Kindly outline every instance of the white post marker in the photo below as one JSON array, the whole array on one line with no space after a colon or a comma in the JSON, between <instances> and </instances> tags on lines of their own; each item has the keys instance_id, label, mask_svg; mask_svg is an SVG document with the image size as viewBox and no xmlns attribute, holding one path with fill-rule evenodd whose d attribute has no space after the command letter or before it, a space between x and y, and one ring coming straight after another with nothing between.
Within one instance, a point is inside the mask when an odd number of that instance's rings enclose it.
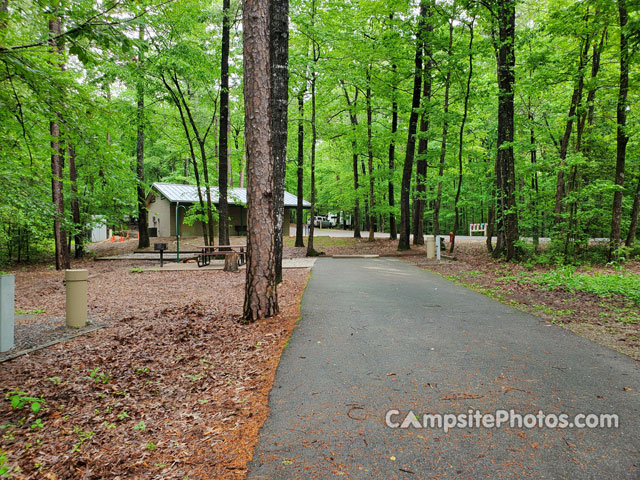
<instances>
[{"instance_id":1,"label":"white post marker","mask_svg":"<svg viewBox=\"0 0 640 480\"><path fill-rule=\"evenodd\" d=\"M439 262L441 259L441 238L439 235L436 240L436 257Z\"/></svg>"},{"instance_id":2,"label":"white post marker","mask_svg":"<svg viewBox=\"0 0 640 480\"><path fill-rule=\"evenodd\" d=\"M5 352L14 347L14 316L15 312L14 307L15 275L11 274L0 275L0 352Z\"/></svg>"}]
</instances>

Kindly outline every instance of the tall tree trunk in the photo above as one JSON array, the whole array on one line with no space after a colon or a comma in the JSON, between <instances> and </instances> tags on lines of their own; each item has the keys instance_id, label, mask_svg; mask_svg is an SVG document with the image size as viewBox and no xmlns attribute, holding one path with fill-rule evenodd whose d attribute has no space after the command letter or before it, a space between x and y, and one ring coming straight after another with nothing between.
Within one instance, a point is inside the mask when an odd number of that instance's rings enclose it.
<instances>
[{"instance_id":1,"label":"tall tree trunk","mask_svg":"<svg viewBox=\"0 0 640 480\"><path fill-rule=\"evenodd\" d=\"M354 183L355 200L354 201L354 217L352 222L354 230L354 238L361 238L361 230L360 232L361 218L359 196L359 181L358 162L357 139L357 130L358 122L356 106L357 106L358 89L356 87L353 102L349 97L347 90L343 84L343 89L347 104L349 108L349 113L353 136L351 141L352 151L352 163Z\"/></svg>"},{"instance_id":2,"label":"tall tree trunk","mask_svg":"<svg viewBox=\"0 0 640 480\"><path fill-rule=\"evenodd\" d=\"M638 221L639 214L640 208L640 174L639 174L631 215L631 221L630 226L626 240L625 245L630 248L632 247L637 233Z\"/></svg>"},{"instance_id":3,"label":"tall tree trunk","mask_svg":"<svg viewBox=\"0 0 640 480\"><path fill-rule=\"evenodd\" d=\"M565 181L564 176L569 143L576 114L581 104L584 85L584 69L586 65L586 59L588 52L591 37L587 36L580 48L580 55L577 79L574 88L564 133L560 146L560 164L557 175L556 193L555 200L555 208L554 210L555 216L554 224L559 225L562 221L563 203L566 192Z\"/></svg>"},{"instance_id":4,"label":"tall tree trunk","mask_svg":"<svg viewBox=\"0 0 640 480\"><path fill-rule=\"evenodd\" d=\"M537 151L535 141L535 132L533 126L530 127L530 160L533 167L533 172L531 180L532 195L531 208L532 214L534 218L533 231L532 231L534 250L536 252L538 251L540 234L538 205L539 189L536 162L537 164ZM529 111L528 115L532 126L534 122L534 115L530 103L530 98L529 100Z\"/></svg>"},{"instance_id":5,"label":"tall tree trunk","mask_svg":"<svg viewBox=\"0 0 640 480\"><path fill-rule=\"evenodd\" d=\"M307 256L315 256L319 254L314 248L313 243L316 195L315 172L316 147L317 139L316 116L316 83L317 75L315 65L319 58L319 53L316 49L316 44L314 41L312 54L314 63L311 75L311 97L312 107L311 122L312 134L311 157L311 177L310 181L311 193L311 204L310 215L312 220L310 225L307 246ZM315 18L315 0L313 3L313 18Z\"/></svg>"},{"instance_id":6,"label":"tall tree trunk","mask_svg":"<svg viewBox=\"0 0 640 480\"><path fill-rule=\"evenodd\" d=\"M499 39L497 58L497 81L499 90L498 105L497 156L496 162L500 172L500 180L498 184L499 210L498 245L494 251L494 255L501 254L504 248L506 261L517 258L516 243L518 239L518 224L515 191L515 173L513 143L514 135L514 103L513 88L515 81L515 0L499 0L498 7Z\"/></svg>"},{"instance_id":7,"label":"tall tree trunk","mask_svg":"<svg viewBox=\"0 0 640 480\"><path fill-rule=\"evenodd\" d=\"M304 172L303 168L304 162L304 97L305 89L301 89L298 95L298 112L299 116L298 123L298 131L297 140L298 144L297 157L297 195L296 218L296 236L295 247L304 247L303 236L303 194Z\"/></svg>"},{"instance_id":8,"label":"tall tree trunk","mask_svg":"<svg viewBox=\"0 0 640 480\"><path fill-rule=\"evenodd\" d=\"M396 97L397 83L397 67L394 63L392 66L394 80L394 84L392 87L392 110L391 133L391 140L389 146L388 160L389 170L388 193L389 217L390 240L397 240L396 220L394 212L395 208L394 181L395 159L395 150L396 134L398 126L398 105Z\"/></svg>"},{"instance_id":9,"label":"tall tree trunk","mask_svg":"<svg viewBox=\"0 0 640 480\"><path fill-rule=\"evenodd\" d=\"M193 167L200 208L200 213L204 213L206 210L204 200L202 194L201 181L192 138L190 134L188 125L184 113L181 100L178 97L178 92L174 91L162 73L161 78L175 105L179 112L180 117L184 132L188 142L190 155ZM205 245L210 245L214 242L212 237L210 242L207 226L203 221L201 223L203 238ZM178 211L176 211L176 215L179 215ZM178 231L176 231L176 235L178 235Z\"/></svg>"},{"instance_id":10,"label":"tall tree trunk","mask_svg":"<svg viewBox=\"0 0 640 480\"><path fill-rule=\"evenodd\" d=\"M288 62L288 22L289 0L270 0L270 52L271 74L271 104L272 142L274 166L274 183L275 260L276 283L281 283L282 277L283 235L284 209L284 195L285 189L288 117L288 85L289 81Z\"/></svg>"},{"instance_id":11,"label":"tall tree trunk","mask_svg":"<svg viewBox=\"0 0 640 480\"><path fill-rule=\"evenodd\" d=\"M626 29L628 18L626 7L626 0L617 0L620 25L620 66L619 89L617 107L617 136L616 140L617 146L616 162L615 183L617 188L614 194L612 213L612 221L610 239L610 249L609 254L610 258L614 257L620 245L621 233L620 229L621 223L622 206L624 179L626 156L626 148L628 141L628 135L626 131L626 115L629 78L629 56L628 41Z\"/></svg>"},{"instance_id":12,"label":"tall tree trunk","mask_svg":"<svg viewBox=\"0 0 640 480\"><path fill-rule=\"evenodd\" d=\"M428 148L428 137L430 122L430 107L432 83L431 72L433 62L431 56L430 42L433 29L433 24L431 19L432 13L431 5L428 3L427 7L429 19L426 26L425 49L424 53L426 61L424 65L422 99L423 97L422 107L424 110L421 116L420 127L421 134L418 143L418 154L416 162L416 197L413 204L414 211L413 228L413 245L424 245L424 215L426 200L427 154Z\"/></svg>"},{"instance_id":13,"label":"tall tree trunk","mask_svg":"<svg viewBox=\"0 0 640 480\"><path fill-rule=\"evenodd\" d=\"M364 229L368 232L370 227L369 226L369 198L367 193L364 199ZM363 157L360 157L361 171L362 176L366 178L367 174L365 163Z\"/></svg>"},{"instance_id":14,"label":"tall tree trunk","mask_svg":"<svg viewBox=\"0 0 640 480\"><path fill-rule=\"evenodd\" d=\"M601 35L601 39L597 47L594 43L592 58L592 69L591 76L592 80L596 78L599 72L601 55L604 48L604 45L607 34L607 27L605 26ZM596 89L596 85L592 84L587 96L587 121L589 125L594 125L594 114Z\"/></svg>"},{"instance_id":15,"label":"tall tree trunk","mask_svg":"<svg viewBox=\"0 0 640 480\"><path fill-rule=\"evenodd\" d=\"M423 61L422 56L424 45L424 35L426 12L425 2L422 0L420 8L420 17L416 42L416 49L414 63L414 77L412 101L412 107L410 115L407 144L401 186L401 210L400 235L398 246L399 251L410 249L410 235L411 231L410 218L411 214L410 201L411 180L415 153L416 136L420 103Z\"/></svg>"},{"instance_id":16,"label":"tall tree trunk","mask_svg":"<svg viewBox=\"0 0 640 480\"><path fill-rule=\"evenodd\" d=\"M70 263L66 240L66 234L62 225L65 215L63 192L63 156L61 144L61 134L59 124L61 116L59 112L55 112L52 116L54 119L50 121L51 148L52 152L51 157L52 187L52 199L55 208L54 221L54 233L55 247L56 269L69 269ZM48 24L50 37L49 45L52 59L51 63L64 71L63 49L62 40L54 38L61 34L61 19L57 16L49 20Z\"/></svg>"},{"instance_id":17,"label":"tall tree trunk","mask_svg":"<svg viewBox=\"0 0 640 480\"><path fill-rule=\"evenodd\" d=\"M199 147L202 165L206 198L207 199L206 206L207 222L206 227L210 244L214 245L214 222L211 191L208 169L208 163L206 151L206 139L214 123L216 116L214 112L211 122L205 132L201 134L181 87L177 74L175 72L172 76L172 80L176 89L178 99L181 101L184 109Z\"/></svg>"},{"instance_id":18,"label":"tall tree trunk","mask_svg":"<svg viewBox=\"0 0 640 480\"><path fill-rule=\"evenodd\" d=\"M150 246L148 230L148 211L146 205L144 162L144 84L143 78L138 78L136 87L137 105L137 132L136 155L137 193L138 217L138 229L139 233L138 246L139 249L146 248ZM138 54L138 65L139 77L143 76L141 65L143 60L141 48ZM144 24L139 24L138 38L142 43L144 40Z\"/></svg>"},{"instance_id":19,"label":"tall tree trunk","mask_svg":"<svg viewBox=\"0 0 640 480\"><path fill-rule=\"evenodd\" d=\"M228 195L228 170L230 163L228 152L229 102L229 60L230 38L230 26L231 22L230 13L230 0L223 0L223 23L221 45L221 67L220 100L220 119L218 148L219 146L218 183L219 198L218 205L218 225L219 245L229 245L229 218Z\"/></svg>"},{"instance_id":20,"label":"tall tree trunk","mask_svg":"<svg viewBox=\"0 0 640 480\"><path fill-rule=\"evenodd\" d=\"M372 134L372 116L371 93L371 75L370 71L371 65L369 65L366 72L367 84L366 92L367 124L367 141L368 163L369 189L369 229L368 242L375 242L375 220L374 205L375 207L373 168L373 157Z\"/></svg>"},{"instance_id":21,"label":"tall tree trunk","mask_svg":"<svg viewBox=\"0 0 640 480\"><path fill-rule=\"evenodd\" d=\"M275 278L274 225L273 166L271 146L270 96L269 18L269 0L243 0L243 45L245 124L248 180L247 196L248 226L247 237L247 261L243 317L246 323L278 314L277 285Z\"/></svg>"},{"instance_id":22,"label":"tall tree trunk","mask_svg":"<svg viewBox=\"0 0 640 480\"><path fill-rule=\"evenodd\" d=\"M474 17L469 25L470 36L469 45L469 70L467 80L464 102L463 115L460 126L458 152L458 166L459 170L458 175L457 189L454 206L455 210L455 218L453 230L453 236L450 247L450 253L453 253L454 249L457 232L460 226L459 215L459 202L461 190L461 186L463 181L463 166L462 157L464 134L464 129L468 113L468 105L470 93L470 88L473 72L473 55L474 23L475 19Z\"/></svg>"},{"instance_id":23,"label":"tall tree trunk","mask_svg":"<svg viewBox=\"0 0 640 480\"><path fill-rule=\"evenodd\" d=\"M3 39L4 35L4 31L8 24L8 0L0 0L0 47L4 45Z\"/></svg>"},{"instance_id":24,"label":"tall tree trunk","mask_svg":"<svg viewBox=\"0 0 640 480\"><path fill-rule=\"evenodd\" d=\"M71 185L72 197L71 202L72 218L74 226L74 255L76 259L83 257L83 233L84 226L81 222L81 217L79 204L77 180L77 174L75 148L71 143L67 143L69 170L69 177Z\"/></svg>"},{"instance_id":25,"label":"tall tree trunk","mask_svg":"<svg viewBox=\"0 0 640 480\"><path fill-rule=\"evenodd\" d=\"M447 146L448 124L449 99L450 87L451 69L449 67L445 77L445 88L443 110L443 121L442 136L440 152L438 176L439 177L435 202L433 212L433 233L436 238L440 235L440 227L439 216L441 204L442 190L442 181L446 157ZM453 23L449 21L449 30L448 55L450 58L452 54L453 36Z\"/></svg>"}]
</instances>

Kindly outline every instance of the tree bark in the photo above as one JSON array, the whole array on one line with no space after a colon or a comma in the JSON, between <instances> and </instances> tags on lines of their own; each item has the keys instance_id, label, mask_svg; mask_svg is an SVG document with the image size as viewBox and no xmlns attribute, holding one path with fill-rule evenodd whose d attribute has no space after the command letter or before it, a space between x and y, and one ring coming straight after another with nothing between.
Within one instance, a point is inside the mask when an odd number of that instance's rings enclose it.
<instances>
[{"instance_id":1,"label":"tree bark","mask_svg":"<svg viewBox=\"0 0 640 480\"><path fill-rule=\"evenodd\" d=\"M148 211L146 205L144 161L144 85L142 78L138 78L136 87L137 105L137 132L136 155L137 196L138 212L138 231L139 233L138 246L139 249L150 247L150 243L148 231ZM141 65L143 60L141 48L138 55L138 67L139 77L143 76ZM144 24L140 24L138 33L138 37L141 42L144 41Z\"/></svg>"},{"instance_id":2,"label":"tree bark","mask_svg":"<svg viewBox=\"0 0 640 480\"><path fill-rule=\"evenodd\" d=\"M418 141L418 154L416 162L416 187L415 191L413 229L413 245L424 245L424 215L426 200L427 154L428 148L428 137L430 122L430 107L432 83L431 72L433 62L431 56L430 42L433 29L433 25L431 20L432 12L430 3L427 7L429 20L427 23L425 31L426 36L424 44L424 53L426 61L424 65L422 99L423 97L422 107L424 110L421 115L420 128L421 135Z\"/></svg>"},{"instance_id":3,"label":"tree bark","mask_svg":"<svg viewBox=\"0 0 640 480\"><path fill-rule=\"evenodd\" d=\"M275 248L275 266L276 282L281 283L282 277L283 233L284 209L284 193L285 189L288 117L288 85L289 81L288 62L288 22L289 0L270 0L270 54L271 76L271 102L272 142L274 166L274 196Z\"/></svg>"},{"instance_id":4,"label":"tree bark","mask_svg":"<svg viewBox=\"0 0 640 480\"><path fill-rule=\"evenodd\" d=\"M172 80L176 89L178 98L181 102L190 124L199 147L204 179L206 199L206 210L207 218L206 227L211 246L214 244L214 222L210 183L208 171L208 164L206 150L206 140L216 117L215 112L211 121L204 134L201 134L181 87L176 73L172 74Z\"/></svg>"},{"instance_id":5,"label":"tree bark","mask_svg":"<svg viewBox=\"0 0 640 480\"><path fill-rule=\"evenodd\" d=\"M357 139L357 130L358 122L356 106L357 106L358 89L356 87L353 102L349 96L347 90L343 84L343 89L346 101L349 108L349 113L353 136L351 141L352 151L352 163L354 183L355 200L354 201L354 217L352 222L354 230L354 238L361 238L361 229L360 231L361 218L359 196L359 179L358 162Z\"/></svg>"},{"instance_id":6,"label":"tree bark","mask_svg":"<svg viewBox=\"0 0 640 480\"><path fill-rule=\"evenodd\" d=\"M504 253L506 260L517 259L516 243L518 239L518 224L515 191L515 173L513 143L514 135L514 99L513 88L515 80L515 0L499 0L498 7L499 41L497 48L497 81L499 90L498 101L498 120L496 165L500 172L498 186L498 240L494 256Z\"/></svg>"},{"instance_id":7,"label":"tree bark","mask_svg":"<svg viewBox=\"0 0 640 480\"><path fill-rule=\"evenodd\" d=\"M629 57L628 40L626 30L628 20L628 16L626 8L626 0L617 0L619 14L620 28L620 67L619 88L617 106L617 129L616 146L617 150L616 159L615 186L618 187L614 193L612 212L612 220L610 240L610 248L609 255L611 260L615 255L620 245L621 231L621 222L624 179L626 156L626 148L628 141L628 135L626 131L626 115L629 78Z\"/></svg>"},{"instance_id":8,"label":"tree bark","mask_svg":"<svg viewBox=\"0 0 640 480\"><path fill-rule=\"evenodd\" d=\"M274 223L274 177L273 158L271 147L270 96L271 88L269 46L269 0L243 0L243 45L245 124L248 181L247 186L247 208L248 214L246 283L243 316L245 322L251 322L278 314L277 285L275 280Z\"/></svg>"},{"instance_id":9,"label":"tree bark","mask_svg":"<svg viewBox=\"0 0 640 480\"><path fill-rule=\"evenodd\" d=\"M410 114L407 145L405 156L401 186L401 210L400 235L398 246L399 251L410 249L410 234L411 230L410 219L410 198L411 180L413 169L413 164L415 153L416 136L420 103L422 75L422 63L423 65L422 53L424 45L424 30L426 14L426 7L423 0L420 7L420 17L416 41L416 50L414 62L414 77L412 101L412 109Z\"/></svg>"},{"instance_id":10,"label":"tree bark","mask_svg":"<svg viewBox=\"0 0 640 480\"><path fill-rule=\"evenodd\" d=\"M398 105L396 97L397 83L397 66L394 64L392 68L394 75L394 84L392 87L392 110L391 133L391 140L389 146L388 160L389 170L388 192L389 216L390 239L396 241L397 237L396 220L394 212L395 208L394 180L395 160L395 148L396 136L398 125Z\"/></svg>"},{"instance_id":11,"label":"tree bark","mask_svg":"<svg viewBox=\"0 0 640 480\"><path fill-rule=\"evenodd\" d=\"M460 226L459 215L459 202L461 191L461 187L463 180L463 168L462 155L464 136L464 129L468 113L468 105L470 93L470 88L473 72L473 55L474 25L475 19L474 17L469 25L470 36L469 45L469 70L467 80L464 102L463 115L460 126L458 152L458 166L459 170L458 175L457 189L454 206L455 212L455 217L452 240L450 246L450 253L454 253L456 235Z\"/></svg>"},{"instance_id":12,"label":"tree bark","mask_svg":"<svg viewBox=\"0 0 640 480\"><path fill-rule=\"evenodd\" d=\"M6 29L8 22L8 0L0 0L0 46L3 46L3 37L4 33L2 32Z\"/></svg>"},{"instance_id":13,"label":"tree bark","mask_svg":"<svg viewBox=\"0 0 640 480\"><path fill-rule=\"evenodd\" d=\"M561 141L560 148L560 164L557 175L556 193L555 200L555 210L554 208L555 217L554 221L557 226L562 222L563 204L564 198L566 194L566 189L564 175L564 169L566 165L566 158L574 121L578 110L581 104L584 85L584 70L591 37L587 36L580 48L580 56L577 80L573 92L564 134Z\"/></svg>"},{"instance_id":14,"label":"tree bark","mask_svg":"<svg viewBox=\"0 0 640 480\"><path fill-rule=\"evenodd\" d=\"M317 52L315 43L314 41L312 52L314 64L311 76L311 101L312 105L311 122L312 135L311 156L311 176L310 180L311 194L311 204L310 215L312 220L309 229L309 234L307 244L307 256L316 256L318 253L313 246L315 208L316 196L315 169L317 135L316 120L316 84L317 74L315 70L315 64L319 58L319 52ZM313 19L315 16L315 0L313 3Z\"/></svg>"},{"instance_id":15,"label":"tree bark","mask_svg":"<svg viewBox=\"0 0 640 480\"><path fill-rule=\"evenodd\" d=\"M178 98L178 94L174 91L165 78L164 74L161 74L161 78L175 105L179 112L182 126L189 145L189 150L194 172L200 208L200 213L204 213L206 210L202 193L200 177L192 139L189 130L180 99ZM213 242L213 238L209 242L210 236L209 238L207 227L204 222L201 222L204 244L209 245ZM177 211L175 215L179 215ZM177 230L175 235L178 235Z\"/></svg>"},{"instance_id":16,"label":"tree bark","mask_svg":"<svg viewBox=\"0 0 640 480\"><path fill-rule=\"evenodd\" d=\"M218 209L218 225L219 245L229 245L229 218L228 195L228 171L230 163L228 154L229 110L229 61L230 39L230 26L231 22L230 13L230 0L223 0L223 23L221 45L221 67L219 141L218 142L219 151L218 176L218 190L219 194Z\"/></svg>"},{"instance_id":17,"label":"tree bark","mask_svg":"<svg viewBox=\"0 0 640 480\"><path fill-rule=\"evenodd\" d=\"M637 233L638 221L639 214L640 208L640 174L639 174L631 215L631 221L630 226L626 240L625 245L630 248L632 247Z\"/></svg>"},{"instance_id":18,"label":"tree bark","mask_svg":"<svg viewBox=\"0 0 640 480\"><path fill-rule=\"evenodd\" d=\"M435 202L433 212L433 233L436 238L440 235L440 227L439 216L441 204L442 192L442 181L446 157L447 146L448 124L449 101L450 87L451 69L448 68L445 78L445 88L443 110L443 124L439 163L438 177L439 177ZM449 21L449 29L448 56L452 57L453 33L453 23Z\"/></svg>"},{"instance_id":19,"label":"tree bark","mask_svg":"<svg viewBox=\"0 0 640 480\"><path fill-rule=\"evenodd\" d=\"M65 213L63 193L63 156L61 144L61 135L59 123L61 116L60 112L55 112L52 116L54 119L50 121L51 149L52 149L51 160L52 184L52 199L55 208L54 221L54 233L56 268L58 270L70 268L70 263L66 240L66 233L63 228L63 222L65 217ZM62 40L54 38L61 34L61 18L56 16L48 22L50 38L49 45L52 59L51 63L64 71L63 51Z\"/></svg>"},{"instance_id":20,"label":"tree bark","mask_svg":"<svg viewBox=\"0 0 640 480\"><path fill-rule=\"evenodd\" d=\"M368 163L369 189L369 229L368 242L375 242L375 221L374 204L375 206L373 168L373 157L372 134L372 124L371 85L371 77L370 70L371 66L369 65L366 72L367 84L366 93L367 125L367 141Z\"/></svg>"},{"instance_id":21,"label":"tree bark","mask_svg":"<svg viewBox=\"0 0 640 480\"><path fill-rule=\"evenodd\" d=\"M297 152L297 196L296 219L296 236L295 247L304 247L303 234L303 195L304 171L303 167L304 163L304 97L305 89L301 89L298 95L298 111L299 117L298 121Z\"/></svg>"},{"instance_id":22,"label":"tree bark","mask_svg":"<svg viewBox=\"0 0 640 480\"><path fill-rule=\"evenodd\" d=\"M74 257L77 259L83 257L83 247L84 243L83 238L83 228L84 226L81 221L81 216L79 204L77 180L76 156L74 147L71 143L67 143L69 170L69 177L71 185L72 197L71 202L72 218L74 226Z\"/></svg>"}]
</instances>

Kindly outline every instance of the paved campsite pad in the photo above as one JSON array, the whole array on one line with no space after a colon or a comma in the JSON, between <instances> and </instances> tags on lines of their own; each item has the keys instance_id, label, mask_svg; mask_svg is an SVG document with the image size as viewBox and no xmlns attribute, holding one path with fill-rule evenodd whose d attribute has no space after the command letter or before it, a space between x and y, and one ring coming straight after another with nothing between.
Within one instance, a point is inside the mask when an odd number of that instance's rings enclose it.
<instances>
[{"instance_id":1,"label":"paved campsite pad","mask_svg":"<svg viewBox=\"0 0 640 480\"><path fill-rule=\"evenodd\" d=\"M271 414L263 427L250 469L249 479L408 478L637 478L640 464L640 376L638 363L620 354L395 259L318 259L302 303L302 319L282 357L270 399ZM420 418L427 413L466 413L469 408L491 413L498 409L515 409L521 413L614 413L620 415L619 429L457 429L447 433L434 429L390 429L383 424L386 411L395 408L404 413L412 409Z\"/></svg>"}]
</instances>

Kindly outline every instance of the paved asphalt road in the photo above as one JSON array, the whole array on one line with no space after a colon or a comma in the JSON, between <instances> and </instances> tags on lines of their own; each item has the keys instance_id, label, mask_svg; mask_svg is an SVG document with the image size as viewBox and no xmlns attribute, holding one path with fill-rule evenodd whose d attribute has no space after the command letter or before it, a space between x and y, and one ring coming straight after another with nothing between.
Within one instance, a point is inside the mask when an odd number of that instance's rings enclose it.
<instances>
[{"instance_id":1,"label":"paved asphalt road","mask_svg":"<svg viewBox=\"0 0 640 480\"><path fill-rule=\"evenodd\" d=\"M318 259L302 302L302 318L283 354L270 398L271 413L261 432L248 479L322 479L341 478L382 479L483 478L616 479L640 477L640 366L629 358L459 286L396 259ZM385 425L385 413L392 408L402 412L390 420L401 421L411 409L421 422L424 413L465 413L476 408L484 413L513 409L520 413L618 414L620 429L457 428L445 433L441 429L391 428Z\"/></svg>"}]
</instances>

